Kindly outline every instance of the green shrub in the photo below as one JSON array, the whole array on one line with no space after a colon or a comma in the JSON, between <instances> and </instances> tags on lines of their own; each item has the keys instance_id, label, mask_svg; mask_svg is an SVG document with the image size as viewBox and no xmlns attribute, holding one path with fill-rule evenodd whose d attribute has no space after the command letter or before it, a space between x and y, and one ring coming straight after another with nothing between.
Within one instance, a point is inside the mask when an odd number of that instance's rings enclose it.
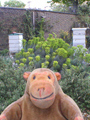
<instances>
[{"instance_id":1,"label":"green shrub","mask_svg":"<svg viewBox=\"0 0 90 120\"><path fill-rule=\"evenodd\" d=\"M69 33L67 31L61 30L60 32L60 36L59 37L61 38L66 42L70 44L72 42L72 38L71 40Z\"/></svg>"},{"instance_id":2,"label":"green shrub","mask_svg":"<svg viewBox=\"0 0 90 120\"><path fill-rule=\"evenodd\" d=\"M78 19L78 22L82 24L81 25L80 27L84 27L85 26L89 27L90 23L90 16L89 18L90 14L90 6L88 1L86 4L83 4L78 7L78 12L77 10L78 16L77 15Z\"/></svg>"},{"instance_id":3,"label":"green shrub","mask_svg":"<svg viewBox=\"0 0 90 120\"><path fill-rule=\"evenodd\" d=\"M60 84L64 92L73 98L79 106L81 108L84 110L85 109L90 109L90 66L86 65L88 64L82 65L78 61L78 65L76 62L76 65L72 64L71 65L71 60L72 59L68 58L64 61L63 60L64 58L57 56L51 62L52 58L48 56L50 55L45 55L45 62L42 57L37 57L37 61L31 57L29 57L27 61L29 61L28 65L27 65L23 63L19 63L21 62L17 61L18 64L21 64L21 66L15 65L14 61L12 60L8 57L0 57L0 107L0 114L9 104L18 99L24 94L25 86L26 83L23 78L23 73L26 71L31 71L36 68L35 67L35 66L38 67L47 68L47 67L55 71L58 71L63 67L61 72L62 78L60 82ZM54 55L56 55L55 52ZM58 62L59 61L61 62Z\"/></svg>"},{"instance_id":4,"label":"green shrub","mask_svg":"<svg viewBox=\"0 0 90 120\"><path fill-rule=\"evenodd\" d=\"M64 92L73 98L82 110L86 110L85 109L89 110L90 108L90 73L86 72L84 67L80 67L72 66L71 69L66 69L65 67L62 71L61 76L62 74L62 80L61 78L60 85L61 85Z\"/></svg>"},{"instance_id":5,"label":"green shrub","mask_svg":"<svg viewBox=\"0 0 90 120\"><path fill-rule=\"evenodd\" d=\"M63 64L67 64L67 68L70 68L71 65L78 66L79 64L83 65L84 59L87 63L88 61L85 59L88 59L89 61L89 56L88 58L86 58L87 54L87 49L82 46L83 45L78 45L77 47L71 46L62 39L55 36L55 37L54 39L53 34L49 34L49 36L46 41L45 39L44 41L39 37L35 37L31 40L28 41L26 46L28 46L27 49L23 49L18 53L16 55L16 59L20 61L16 61L16 63L20 64L22 66L27 65L25 66L34 65L34 68L42 67L43 66L59 72L62 70L62 65L64 68ZM54 61L57 61L58 63L58 65L54 67L53 64ZM24 39L24 44L26 43ZM48 63L46 62L47 60L48 62ZM31 59L33 60L30 60Z\"/></svg>"},{"instance_id":6,"label":"green shrub","mask_svg":"<svg viewBox=\"0 0 90 120\"><path fill-rule=\"evenodd\" d=\"M16 53L16 63L22 65L20 66L28 65L26 66L30 65L33 65L33 63L35 68L45 66L43 67L50 68L53 70L60 71L62 69L62 65L66 60L69 57L73 54L73 50L68 43L66 43L63 39L55 37L55 39L51 33L47 39L47 42L45 39L44 41L39 37L35 37L31 40L28 41L26 45L26 40L23 40L23 46L24 46L28 46L27 49L24 47L24 49L23 49L18 53ZM58 65L57 66L53 66L53 62L56 61L58 62ZM70 63L67 63L67 67L69 64Z\"/></svg>"},{"instance_id":7,"label":"green shrub","mask_svg":"<svg viewBox=\"0 0 90 120\"><path fill-rule=\"evenodd\" d=\"M3 49L5 50L0 51L0 55L4 56L9 54L9 50L7 49Z\"/></svg>"},{"instance_id":8,"label":"green shrub","mask_svg":"<svg viewBox=\"0 0 90 120\"><path fill-rule=\"evenodd\" d=\"M84 58L87 63L90 63L90 54L86 54Z\"/></svg>"},{"instance_id":9,"label":"green shrub","mask_svg":"<svg viewBox=\"0 0 90 120\"><path fill-rule=\"evenodd\" d=\"M90 35L88 36L86 36L86 47L89 48L90 48Z\"/></svg>"},{"instance_id":10,"label":"green shrub","mask_svg":"<svg viewBox=\"0 0 90 120\"><path fill-rule=\"evenodd\" d=\"M25 86L26 83L23 78L23 74L24 72L29 70L29 71L31 70L32 71L31 67L29 66L28 68L24 67L19 67L16 65L14 65L14 61L12 60L8 57L0 57L0 114L6 107L7 106L14 101L18 99L24 94Z\"/></svg>"}]
</instances>

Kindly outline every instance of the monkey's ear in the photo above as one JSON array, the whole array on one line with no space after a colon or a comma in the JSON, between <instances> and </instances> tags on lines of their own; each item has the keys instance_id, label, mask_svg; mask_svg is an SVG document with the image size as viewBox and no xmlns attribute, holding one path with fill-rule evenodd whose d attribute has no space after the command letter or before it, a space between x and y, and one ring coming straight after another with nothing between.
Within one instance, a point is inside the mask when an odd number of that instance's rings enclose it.
<instances>
[{"instance_id":1,"label":"monkey's ear","mask_svg":"<svg viewBox=\"0 0 90 120\"><path fill-rule=\"evenodd\" d=\"M58 82L61 78L61 74L59 72L55 72L55 74L57 78Z\"/></svg>"},{"instance_id":2,"label":"monkey's ear","mask_svg":"<svg viewBox=\"0 0 90 120\"><path fill-rule=\"evenodd\" d=\"M24 72L23 77L27 82L27 80L28 78L31 73L32 72Z\"/></svg>"}]
</instances>

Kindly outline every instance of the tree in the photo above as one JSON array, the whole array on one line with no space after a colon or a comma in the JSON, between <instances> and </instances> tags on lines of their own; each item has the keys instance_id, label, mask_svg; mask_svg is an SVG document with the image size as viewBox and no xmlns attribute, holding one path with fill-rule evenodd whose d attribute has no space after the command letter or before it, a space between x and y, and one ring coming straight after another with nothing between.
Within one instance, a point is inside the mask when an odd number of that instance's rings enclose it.
<instances>
[{"instance_id":1,"label":"tree","mask_svg":"<svg viewBox=\"0 0 90 120\"><path fill-rule=\"evenodd\" d=\"M51 5L52 4L57 3L61 3L62 2L64 4L69 5L67 6L73 5L73 11L75 14L78 8L78 5L81 4L86 1L86 0L51 0L51 1L47 1L50 3L51 2ZM90 1L90 0L87 0L88 1Z\"/></svg>"},{"instance_id":2,"label":"tree","mask_svg":"<svg viewBox=\"0 0 90 120\"><path fill-rule=\"evenodd\" d=\"M87 3L79 6L78 9L77 14L78 12L78 21L81 25L86 27L90 27L90 2L87 2Z\"/></svg>"},{"instance_id":3,"label":"tree","mask_svg":"<svg viewBox=\"0 0 90 120\"><path fill-rule=\"evenodd\" d=\"M10 0L5 2L4 3L4 7L13 7L24 8L25 6L26 5L22 2L17 0Z\"/></svg>"},{"instance_id":4,"label":"tree","mask_svg":"<svg viewBox=\"0 0 90 120\"><path fill-rule=\"evenodd\" d=\"M1 4L1 0L0 3L0 8L2 5Z\"/></svg>"},{"instance_id":5,"label":"tree","mask_svg":"<svg viewBox=\"0 0 90 120\"><path fill-rule=\"evenodd\" d=\"M69 7L68 9L67 5L61 3L59 4L55 4L51 5L51 10L55 11L64 12L68 12L69 11Z\"/></svg>"}]
</instances>

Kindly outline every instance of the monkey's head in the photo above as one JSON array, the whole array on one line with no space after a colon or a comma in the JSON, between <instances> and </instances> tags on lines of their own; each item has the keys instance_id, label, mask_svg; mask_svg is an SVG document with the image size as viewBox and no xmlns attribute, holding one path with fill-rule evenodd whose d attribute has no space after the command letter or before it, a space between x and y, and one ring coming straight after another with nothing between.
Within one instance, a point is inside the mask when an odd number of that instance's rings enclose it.
<instances>
[{"instance_id":1,"label":"monkey's head","mask_svg":"<svg viewBox=\"0 0 90 120\"><path fill-rule=\"evenodd\" d=\"M50 107L53 103L55 99L55 97L58 92L59 86L57 80L60 80L61 78L61 77L60 73L56 72L55 73L52 71L48 69L44 68L38 68L31 72L25 72L23 76L25 80L26 79L27 80L26 91L29 94L30 98L30 99L35 106L39 108L44 109Z\"/></svg>"}]
</instances>

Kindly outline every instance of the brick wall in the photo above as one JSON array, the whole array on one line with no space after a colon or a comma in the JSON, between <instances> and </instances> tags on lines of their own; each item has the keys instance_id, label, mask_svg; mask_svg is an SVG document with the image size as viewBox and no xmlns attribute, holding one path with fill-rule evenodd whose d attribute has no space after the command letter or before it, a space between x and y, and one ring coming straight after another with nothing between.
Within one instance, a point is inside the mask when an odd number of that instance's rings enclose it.
<instances>
[{"instance_id":1,"label":"brick wall","mask_svg":"<svg viewBox=\"0 0 90 120\"><path fill-rule=\"evenodd\" d=\"M11 8L0 7L0 50L7 48L8 48L8 34L12 33L14 31L19 32L23 32L21 31L20 31L19 27L22 23L22 20L27 9ZM38 13L39 18L40 17L44 17L46 22L48 23L46 24L50 26L47 26L47 30L49 31L45 32L45 38L47 38L49 33L52 33L53 32L57 34L58 37L59 34L61 29L62 30L67 31L69 32L72 28L75 21L76 23L77 19L77 18L75 14L62 13L58 12L47 11L41 10L32 10L30 8L30 12L31 11L35 14L33 14L34 16L34 21Z\"/></svg>"},{"instance_id":2,"label":"brick wall","mask_svg":"<svg viewBox=\"0 0 90 120\"><path fill-rule=\"evenodd\" d=\"M44 16L45 18L45 19L51 27L50 32L49 30L46 34L45 32L45 37L47 37L49 33L52 33L53 32L57 34L57 37L60 33L60 30L68 31L69 32L72 28L73 25L75 21L77 21L76 15L72 14L61 13L57 12L51 12L47 11L49 12L44 11L40 12L39 10L38 13L38 14Z\"/></svg>"}]
</instances>

